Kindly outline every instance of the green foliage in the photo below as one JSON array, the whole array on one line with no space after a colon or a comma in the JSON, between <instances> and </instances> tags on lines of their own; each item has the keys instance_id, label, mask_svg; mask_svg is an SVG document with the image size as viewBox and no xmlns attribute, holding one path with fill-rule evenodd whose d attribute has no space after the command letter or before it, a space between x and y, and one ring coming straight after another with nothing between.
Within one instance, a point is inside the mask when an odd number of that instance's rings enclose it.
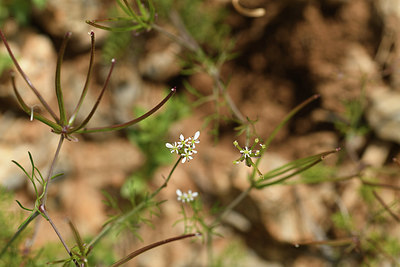
<instances>
[{"instance_id":1,"label":"green foliage","mask_svg":"<svg viewBox=\"0 0 400 267\"><path fill-rule=\"evenodd\" d=\"M9 211L9 206L15 205L13 202L13 195L4 188L0 187L0 241L0 249L2 249L6 246L7 242L11 239L16 229L15 221L20 221L21 217L20 215L13 212ZM22 261L18 248L19 245L23 239L23 237L19 237L14 243L13 245L9 247L6 254L2 257L0 257L0 264L4 266L13 266L13 262L17 263Z\"/></svg>"},{"instance_id":2,"label":"green foliage","mask_svg":"<svg viewBox=\"0 0 400 267\"><path fill-rule=\"evenodd\" d=\"M212 267L226 267L224 266L238 267L245 266L246 251L246 247L243 243L238 240L232 240L222 252L217 255L216 256L214 262L212 263Z\"/></svg>"},{"instance_id":3,"label":"green foliage","mask_svg":"<svg viewBox=\"0 0 400 267\"><path fill-rule=\"evenodd\" d=\"M105 41L104 45L102 49L102 57L105 62L109 62L112 58L118 59L124 57L130 44L131 44L132 38L132 34L128 32L117 33L111 32L107 37Z\"/></svg>"},{"instance_id":4,"label":"green foliage","mask_svg":"<svg viewBox=\"0 0 400 267\"><path fill-rule=\"evenodd\" d=\"M230 26L223 22L227 15L227 10L219 7L215 4L211 5L202 0L186 0L180 1L166 0L164 1L159 1L155 4L160 17L168 20L172 12L177 11L182 20L183 25L192 37L199 43L205 45L206 48L210 48L217 55L228 50L226 41L230 33Z\"/></svg>"},{"instance_id":5,"label":"green foliage","mask_svg":"<svg viewBox=\"0 0 400 267\"><path fill-rule=\"evenodd\" d=\"M31 13L33 8L37 8L40 9L44 8L45 4L46 4L47 0L2 0L0 3L0 27L4 23L7 18L13 17L19 23L25 25L29 22L29 17Z\"/></svg>"},{"instance_id":6,"label":"green foliage","mask_svg":"<svg viewBox=\"0 0 400 267\"><path fill-rule=\"evenodd\" d=\"M5 54L1 52L0 52L0 75L7 69L9 69L12 65L12 60L8 57L9 56ZM1 11L1 7L0 9Z\"/></svg>"},{"instance_id":7,"label":"green foliage","mask_svg":"<svg viewBox=\"0 0 400 267\"><path fill-rule=\"evenodd\" d=\"M367 125L363 123L363 118L366 100L365 93L365 89L363 86L360 97L352 100L344 101L345 111L343 115L342 113L342 118L335 121L335 127L345 136L349 139L354 136L367 134L370 131Z\"/></svg>"},{"instance_id":8,"label":"green foliage","mask_svg":"<svg viewBox=\"0 0 400 267\"><path fill-rule=\"evenodd\" d=\"M114 16L110 18L106 19L98 20L87 20L86 22L91 25L98 28L114 32L127 32L132 31L139 32L146 31L150 30L154 22L155 18L155 9L151 0L147 0L146 5L139 0L134 1L132 5L125 0L117 0L117 3L121 10L121 16ZM103 22L108 22L109 26L97 23L100 21Z\"/></svg>"},{"instance_id":9,"label":"green foliage","mask_svg":"<svg viewBox=\"0 0 400 267\"><path fill-rule=\"evenodd\" d=\"M374 202L375 200L375 198L373 194L373 187L364 185L359 188L360 197L361 196L365 203L370 204Z\"/></svg>"},{"instance_id":10,"label":"green foliage","mask_svg":"<svg viewBox=\"0 0 400 267\"><path fill-rule=\"evenodd\" d=\"M340 229L344 230L350 233L351 232L354 230L354 223L352 219L350 214L344 214L341 212L335 212L331 217L332 221L337 228Z\"/></svg>"},{"instance_id":11,"label":"green foliage","mask_svg":"<svg viewBox=\"0 0 400 267\"><path fill-rule=\"evenodd\" d=\"M301 178L299 182L299 183L310 184L315 184L323 182L329 182L329 178L334 177L337 172L337 168L331 167L323 163L320 164L316 165L312 168L310 168L301 173Z\"/></svg>"}]
</instances>

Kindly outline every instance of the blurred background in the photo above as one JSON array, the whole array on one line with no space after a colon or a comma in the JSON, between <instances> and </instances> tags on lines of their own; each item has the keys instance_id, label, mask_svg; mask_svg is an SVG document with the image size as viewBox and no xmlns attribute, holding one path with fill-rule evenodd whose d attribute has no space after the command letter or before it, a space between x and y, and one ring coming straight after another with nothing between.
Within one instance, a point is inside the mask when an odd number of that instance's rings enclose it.
<instances>
[{"instance_id":1,"label":"blurred background","mask_svg":"<svg viewBox=\"0 0 400 267\"><path fill-rule=\"evenodd\" d=\"M181 132L186 138L201 130L198 152L190 162L179 165L168 186L157 197L158 201L166 200L153 215L148 210L142 215L151 220L151 225L136 221L126 228L112 233L95 248L90 259L97 266L108 266L125 255L145 245L183 233L183 224L174 222L182 218L180 204L176 199L176 190L199 192L205 218L212 221L214 208L226 206L249 186L247 176L252 170L243 164L232 165L241 156L232 143L235 139L244 147L247 135L240 131L240 123L216 88L215 72L223 84L223 88L244 118L255 121L250 146L256 136L265 141L273 130L294 107L315 94L321 97L305 107L278 133L260 163L260 171L265 172L294 160L340 147L341 151L286 183L251 192L222 222L212 246L213 262L208 264L206 246L202 239L178 241L147 252L129 262L126 266L275 266L396 266L400 264L399 194L398 165L392 159L399 156L400 130L399 28L400 18L400 0L280 0L233 0L162 0L154 3L157 14L155 23L170 33L187 38L187 42L198 45L207 56L202 61L183 45L157 30L137 32L109 32L88 25L85 21L124 15L116 1L1 0L0 5L0 25L22 68L48 102L57 107L54 89L54 79L57 56L63 37L68 30L72 32L62 67L61 80L67 109L73 110L85 82L90 55L90 30L96 34L96 55L92 80L82 114L89 112L105 81L113 57L117 62L104 98L91 122L92 127L121 123L144 113L162 100L173 86L177 86L177 93L168 103L148 119L123 131L78 135L79 142L65 142L55 173L65 173L50 186L48 209L60 231L73 246L73 235L65 220L68 216L86 240L96 235L110 216L127 211L148 192L152 192L164 182L176 159L164 143L177 141ZM32 153L37 167L45 174L50 164L59 139L45 125L30 119L20 108L13 93L9 70L15 69L2 42L0 48L0 184L3 188L0 220L2 225L0 245L9 239L29 213L22 212L14 200L18 200L27 207L32 207L35 197L31 184L11 160L29 167L28 150ZM66 256L61 244L48 223L43 221L26 232L25 239L37 230L38 234L29 257L38 259L37 266ZM39 112L44 110L18 73L16 86L29 105L36 105ZM119 211L104 204L108 196L115 200ZM207 72L205 66L212 66L214 71Z\"/></svg>"}]
</instances>

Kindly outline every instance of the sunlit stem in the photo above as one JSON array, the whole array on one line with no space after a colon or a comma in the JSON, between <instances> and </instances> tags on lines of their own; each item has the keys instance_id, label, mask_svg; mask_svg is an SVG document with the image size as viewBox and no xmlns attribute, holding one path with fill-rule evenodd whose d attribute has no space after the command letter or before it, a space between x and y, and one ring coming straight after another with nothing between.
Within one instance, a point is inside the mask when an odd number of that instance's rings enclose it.
<instances>
[{"instance_id":1,"label":"sunlit stem","mask_svg":"<svg viewBox=\"0 0 400 267\"><path fill-rule=\"evenodd\" d=\"M10 56L15 66L27 84L31 89L44 107L54 119L58 122L59 122L59 118L58 117L41 95L37 90L26 74L24 72L17 61L1 29L0 30L0 37L3 41Z\"/></svg>"},{"instance_id":2,"label":"sunlit stem","mask_svg":"<svg viewBox=\"0 0 400 267\"><path fill-rule=\"evenodd\" d=\"M89 84L93 68L93 64L95 51L95 35L93 31L90 32L91 40L91 46L90 59L87 76L86 75L86 80L79 100L76 107L72 113L72 114L69 120L68 124L71 125L73 124L82 105L84 99L87 93L89 86Z\"/></svg>"}]
</instances>

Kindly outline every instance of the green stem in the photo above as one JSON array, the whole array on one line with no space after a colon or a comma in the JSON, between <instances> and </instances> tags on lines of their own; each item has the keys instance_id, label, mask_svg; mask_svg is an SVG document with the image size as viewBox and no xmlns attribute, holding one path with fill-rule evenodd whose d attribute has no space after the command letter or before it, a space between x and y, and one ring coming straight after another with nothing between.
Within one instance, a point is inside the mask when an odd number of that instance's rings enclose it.
<instances>
[{"instance_id":1,"label":"green stem","mask_svg":"<svg viewBox=\"0 0 400 267\"><path fill-rule=\"evenodd\" d=\"M43 196L41 204L45 205L47 200L48 190L49 185L51 180L52 174L61 149L63 142L64 138L65 138L63 134L61 134L60 137L58 145L54 157L47 175L46 180Z\"/></svg>"}]
</instances>

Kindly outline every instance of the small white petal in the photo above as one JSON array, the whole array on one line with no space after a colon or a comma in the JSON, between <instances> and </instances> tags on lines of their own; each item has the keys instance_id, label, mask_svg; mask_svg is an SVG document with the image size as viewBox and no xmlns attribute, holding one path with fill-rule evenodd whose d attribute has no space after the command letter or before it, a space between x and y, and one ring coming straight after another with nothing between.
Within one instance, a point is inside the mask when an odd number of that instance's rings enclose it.
<instances>
[{"instance_id":1,"label":"small white petal","mask_svg":"<svg viewBox=\"0 0 400 267\"><path fill-rule=\"evenodd\" d=\"M174 146L169 143L166 143L166 147L172 149L173 147Z\"/></svg>"},{"instance_id":2,"label":"small white petal","mask_svg":"<svg viewBox=\"0 0 400 267\"><path fill-rule=\"evenodd\" d=\"M198 196L198 192L194 192L192 195L193 197L197 197Z\"/></svg>"},{"instance_id":3,"label":"small white petal","mask_svg":"<svg viewBox=\"0 0 400 267\"><path fill-rule=\"evenodd\" d=\"M194 140L197 140L198 139L200 135L200 131L197 131L194 136Z\"/></svg>"},{"instance_id":4,"label":"small white petal","mask_svg":"<svg viewBox=\"0 0 400 267\"><path fill-rule=\"evenodd\" d=\"M182 163L185 163L186 161L186 157L183 157L182 159Z\"/></svg>"},{"instance_id":5,"label":"small white petal","mask_svg":"<svg viewBox=\"0 0 400 267\"><path fill-rule=\"evenodd\" d=\"M177 188L176 193L178 196L182 196L182 192L179 188L178 190Z\"/></svg>"}]
</instances>

